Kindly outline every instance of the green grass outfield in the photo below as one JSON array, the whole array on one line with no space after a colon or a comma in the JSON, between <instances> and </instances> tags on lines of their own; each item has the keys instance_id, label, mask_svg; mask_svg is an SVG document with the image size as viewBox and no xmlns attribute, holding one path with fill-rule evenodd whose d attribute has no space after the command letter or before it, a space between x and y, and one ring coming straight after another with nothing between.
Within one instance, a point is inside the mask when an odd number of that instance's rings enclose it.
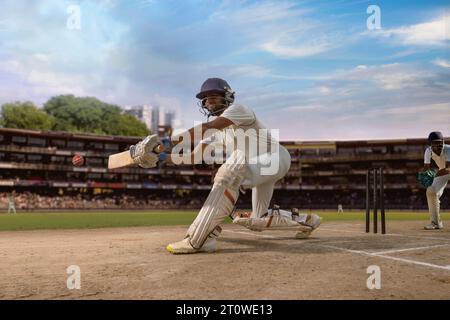
<instances>
[{"instance_id":1,"label":"green grass outfield","mask_svg":"<svg viewBox=\"0 0 450 320\"><path fill-rule=\"evenodd\" d=\"M184 211L178 210L176 211L113 211L115 212L101 211L33 212L13 214L0 214L0 231L27 230L50 229L79 229L120 227L143 226L159 226L182 225L189 225L194 219L198 211ZM339 214L335 211L311 211L322 216L324 221L350 221L365 220L365 215L363 211L356 211ZM425 221L429 220L428 212L422 211L413 212L391 211L387 211L387 221L394 220L421 220ZM441 213L443 220L450 220L450 211ZM231 219L227 218L225 222L229 223Z\"/></svg>"}]
</instances>

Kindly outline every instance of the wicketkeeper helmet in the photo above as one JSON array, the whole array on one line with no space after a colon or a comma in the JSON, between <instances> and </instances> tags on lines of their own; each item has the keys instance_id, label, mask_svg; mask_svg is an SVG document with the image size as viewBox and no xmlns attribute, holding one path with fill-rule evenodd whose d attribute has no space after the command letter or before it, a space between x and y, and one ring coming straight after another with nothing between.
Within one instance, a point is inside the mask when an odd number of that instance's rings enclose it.
<instances>
[{"instance_id":1,"label":"wicketkeeper helmet","mask_svg":"<svg viewBox=\"0 0 450 320\"><path fill-rule=\"evenodd\" d=\"M437 131L436 131L429 133L428 140L429 144L433 143L432 142L432 141L439 140L444 140L444 138L441 132Z\"/></svg>"}]
</instances>

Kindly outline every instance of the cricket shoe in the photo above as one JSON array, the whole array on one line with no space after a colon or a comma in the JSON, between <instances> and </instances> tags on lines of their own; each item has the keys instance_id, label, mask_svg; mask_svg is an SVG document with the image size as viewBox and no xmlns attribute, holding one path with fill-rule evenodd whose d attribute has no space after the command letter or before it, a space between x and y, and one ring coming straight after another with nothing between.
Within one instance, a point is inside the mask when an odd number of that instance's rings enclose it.
<instances>
[{"instance_id":1,"label":"cricket shoe","mask_svg":"<svg viewBox=\"0 0 450 320\"><path fill-rule=\"evenodd\" d=\"M312 214L308 216L303 226L307 228L298 232L295 237L298 239L304 239L309 237L313 231L319 227L321 223L321 217L316 214Z\"/></svg>"},{"instance_id":2,"label":"cricket shoe","mask_svg":"<svg viewBox=\"0 0 450 320\"><path fill-rule=\"evenodd\" d=\"M190 243L189 238L186 238L178 242L177 242L170 244L166 247L167 251L168 251L173 254L189 254L202 252L206 252L211 253L216 251L217 249L217 241L215 238L211 238L209 237L205 242L201 248L197 249L194 248Z\"/></svg>"},{"instance_id":3,"label":"cricket shoe","mask_svg":"<svg viewBox=\"0 0 450 320\"><path fill-rule=\"evenodd\" d=\"M436 224L433 222L429 224L424 227L425 230L439 230L444 228L443 225L443 223L441 222L438 224Z\"/></svg>"}]
</instances>

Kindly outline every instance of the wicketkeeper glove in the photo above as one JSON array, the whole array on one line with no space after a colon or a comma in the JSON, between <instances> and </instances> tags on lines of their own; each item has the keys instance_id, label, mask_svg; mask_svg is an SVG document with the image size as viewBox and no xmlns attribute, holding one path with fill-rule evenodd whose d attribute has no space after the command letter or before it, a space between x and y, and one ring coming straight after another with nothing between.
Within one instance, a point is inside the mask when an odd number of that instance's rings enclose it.
<instances>
[{"instance_id":1,"label":"wicketkeeper glove","mask_svg":"<svg viewBox=\"0 0 450 320\"><path fill-rule=\"evenodd\" d=\"M427 188L432 185L435 175L436 177L437 171L434 169L428 169L428 170L418 173L417 180L418 178L418 181L422 187Z\"/></svg>"}]
</instances>

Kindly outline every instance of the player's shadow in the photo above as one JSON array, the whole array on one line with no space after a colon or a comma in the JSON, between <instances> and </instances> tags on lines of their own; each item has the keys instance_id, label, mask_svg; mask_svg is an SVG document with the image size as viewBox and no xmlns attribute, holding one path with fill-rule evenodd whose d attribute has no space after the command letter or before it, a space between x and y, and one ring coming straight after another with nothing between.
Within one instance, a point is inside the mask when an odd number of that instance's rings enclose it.
<instances>
[{"instance_id":1,"label":"player's shadow","mask_svg":"<svg viewBox=\"0 0 450 320\"><path fill-rule=\"evenodd\" d=\"M284 237L262 238L251 239L245 238L232 238L224 236L219 239L217 254L227 254L249 252L274 252L305 253L311 253L313 248L307 244L317 243L317 238L297 239L293 237ZM225 243L232 244L233 248L228 247L224 248L220 246L220 242ZM332 249L322 248L314 248L315 252L318 249L325 252L332 251Z\"/></svg>"}]
</instances>

